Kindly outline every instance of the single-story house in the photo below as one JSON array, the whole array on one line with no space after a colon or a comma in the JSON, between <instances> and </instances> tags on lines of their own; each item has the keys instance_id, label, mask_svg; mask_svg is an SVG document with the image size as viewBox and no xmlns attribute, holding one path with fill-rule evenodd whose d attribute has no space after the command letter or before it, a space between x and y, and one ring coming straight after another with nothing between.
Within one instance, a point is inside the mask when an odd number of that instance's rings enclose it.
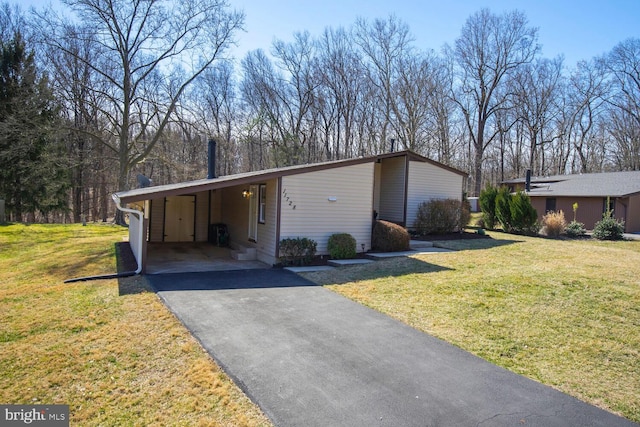
<instances>
[{"instance_id":1,"label":"single-story house","mask_svg":"<svg viewBox=\"0 0 640 427\"><path fill-rule=\"evenodd\" d=\"M231 247L250 248L256 259L271 265L278 263L280 241L285 238L305 237L317 241L317 254L328 254L327 241L332 234L340 232L349 233L356 239L358 252L365 252L371 249L372 222L375 217L411 228L419 205L424 201L436 198L462 199L466 173L409 151L402 151L367 157L271 169L167 185L154 186L119 192L112 195L119 209L130 213L129 239L140 269L144 268L149 242L218 242L221 226L227 233Z\"/></svg>"},{"instance_id":2,"label":"single-story house","mask_svg":"<svg viewBox=\"0 0 640 427\"><path fill-rule=\"evenodd\" d=\"M576 214L576 220L585 224L585 228L593 229L596 223L601 220L607 209L607 200L609 200L609 207L616 218L625 222L625 232L630 233L640 232L640 171L624 171L622 172L592 173L538 177L531 177L528 192L526 178L503 181L512 191L526 191L531 198L532 204L537 211L539 219L550 211L563 211L568 222L573 220L573 204L578 202L578 208Z\"/></svg>"}]
</instances>

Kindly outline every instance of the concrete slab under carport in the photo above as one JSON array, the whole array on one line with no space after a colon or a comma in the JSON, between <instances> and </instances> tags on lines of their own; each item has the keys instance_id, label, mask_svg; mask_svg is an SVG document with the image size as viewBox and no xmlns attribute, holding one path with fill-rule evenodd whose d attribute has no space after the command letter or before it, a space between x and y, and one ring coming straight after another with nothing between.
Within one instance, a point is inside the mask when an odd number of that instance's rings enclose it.
<instances>
[{"instance_id":1,"label":"concrete slab under carport","mask_svg":"<svg viewBox=\"0 0 640 427\"><path fill-rule=\"evenodd\" d=\"M217 271L260 269L270 268L271 266L257 260L249 261L240 261L232 259L230 248L217 246L206 242L183 242L179 243L148 243L147 254L146 274L160 274Z\"/></svg>"}]
</instances>

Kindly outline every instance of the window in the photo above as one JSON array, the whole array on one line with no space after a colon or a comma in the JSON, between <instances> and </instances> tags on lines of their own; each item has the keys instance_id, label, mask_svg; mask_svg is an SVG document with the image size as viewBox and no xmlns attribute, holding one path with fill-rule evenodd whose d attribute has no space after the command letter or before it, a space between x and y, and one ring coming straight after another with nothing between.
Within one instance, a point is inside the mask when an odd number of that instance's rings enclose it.
<instances>
[{"instance_id":1,"label":"window","mask_svg":"<svg viewBox=\"0 0 640 427\"><path fill-rule=\"evenodd\" d=\"M259 184L258 201L258 221L261 225L265 223L266 215L266 184Z\"/></svg>"},{"instance_id":2,"label":"window","mask_svg":"<svg viewBox=\"0 0 640 427\"><path fill-rule=\"evenodd\" d=\"M556 211L556 198L546 198L546 201L545 212Z\"/></svg>"}]
</instances>

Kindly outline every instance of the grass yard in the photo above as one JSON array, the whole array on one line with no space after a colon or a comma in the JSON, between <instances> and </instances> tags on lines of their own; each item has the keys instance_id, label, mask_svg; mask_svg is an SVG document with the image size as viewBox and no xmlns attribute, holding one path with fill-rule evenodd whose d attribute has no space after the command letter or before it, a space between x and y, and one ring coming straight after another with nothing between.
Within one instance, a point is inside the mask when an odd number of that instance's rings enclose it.
<instances>
[{"instance_id":1,"label":"grass yard","mask_svg":"<svg viewBox=\"0 0 640 427\"><path fill-rule=\"evenodd\" d=\"M305 273L306 277L335 291L438 337L505 368L561 390L583 400L640 423L640 242L609 242L553 240L489 232L492 239L441 242L458 251L451 253L435 253L408 258L391 259L368 265L345 267L329 272Z\"/></svg>"},{"instance_id":2,"label":"grass yard","mask_svg":"<svg viewBox=\"0 0 640 427\"><path fill-rule=\"evenodd\" d=\"M71 425L93 426L106 425L259 426L269 426L270 422L213 362L197 342L152 292L148 292L141 277L63 284L63 280L74 277L115 272L115 244L127 236L124 228L107 225L14 225L0 226L0 404L70 404Z\"/></svg>"}]
</instances>

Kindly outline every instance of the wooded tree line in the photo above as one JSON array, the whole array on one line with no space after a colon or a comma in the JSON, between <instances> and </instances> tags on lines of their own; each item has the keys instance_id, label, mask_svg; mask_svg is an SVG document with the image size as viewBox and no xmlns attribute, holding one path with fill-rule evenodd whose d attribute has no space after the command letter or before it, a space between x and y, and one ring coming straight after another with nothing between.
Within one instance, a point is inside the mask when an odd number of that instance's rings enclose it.
<instances>
[{"instance_id":1,"label":"wooded tree line","mask_svg":"<svg viewBox=\"0 0 640 427\"><path fill-rule=\"evenodd\" d=\"M64 18L52 9L26 12L4 3L1 15L0 198L5 198L10 219L21 221L105 220L115 214L109 193L137 187L136 174L145 174L156 185L206 177L207 139L217 140L217 175L408 149L470 173L468 193L477 195L485 184L523 175L528 168L536 175L640 169L640 39L623 40L604 56L583 60L574 68L566 69L561 58L543 58L536 28L529 25L525 15L517 11L496 14L484 8L468 18L454 44L437 52L415 44L409 26L394 16L372 21L360 19L347 28L327 27L322 34L295 33L290 40L274 40L269 52L254 49L236 62L229 57L234 38L243 28L244 16L223 0L190 0L178 2L154 0L64 0L77 19Z\"/></svg>"}]
</instances>

